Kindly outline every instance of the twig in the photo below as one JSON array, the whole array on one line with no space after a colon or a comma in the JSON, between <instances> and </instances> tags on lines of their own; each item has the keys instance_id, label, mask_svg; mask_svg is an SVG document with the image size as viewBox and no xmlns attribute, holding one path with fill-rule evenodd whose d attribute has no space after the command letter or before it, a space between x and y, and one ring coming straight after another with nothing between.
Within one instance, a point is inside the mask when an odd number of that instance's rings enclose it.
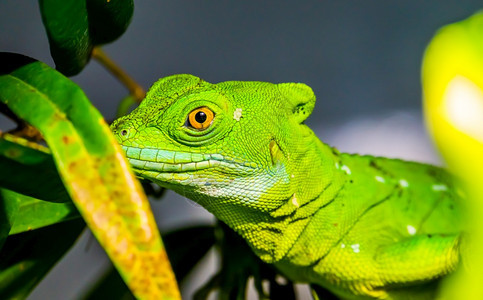
<instances>
[{"instance_id":1,"label":"twig","mask_svg":"<svg viewBox=\"0 0 483 300\"><path fill-rule=\"evenodd\" d=\"M92 52L92 57L98 61L102 65L115 77L124 84L136 101L136 102L140 103L144 98L146 93L144 89L133 79L112 60L100 47L95 47Z\"/></svg>"}]
</instances>

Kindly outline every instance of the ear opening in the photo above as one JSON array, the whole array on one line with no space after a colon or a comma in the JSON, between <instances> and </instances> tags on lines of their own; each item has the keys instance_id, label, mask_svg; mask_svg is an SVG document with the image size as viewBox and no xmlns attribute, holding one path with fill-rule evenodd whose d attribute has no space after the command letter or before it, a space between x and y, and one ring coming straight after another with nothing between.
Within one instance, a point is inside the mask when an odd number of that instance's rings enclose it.
<instances>
[{"instance_id":1,"label":"ear opening","mask_svg":"<svg viewBox=\"0 0 483 300\"><path fill-rule=\"evenodd\" d=\"M279 90L282 95L287 100L288 104L291 108L294 118L300 123L304 122L307 118L312 112L315 105L316 98L314 93L312 89L308 86L302 83L282 83L277 85Z\"/></svg>"}]
</instances>

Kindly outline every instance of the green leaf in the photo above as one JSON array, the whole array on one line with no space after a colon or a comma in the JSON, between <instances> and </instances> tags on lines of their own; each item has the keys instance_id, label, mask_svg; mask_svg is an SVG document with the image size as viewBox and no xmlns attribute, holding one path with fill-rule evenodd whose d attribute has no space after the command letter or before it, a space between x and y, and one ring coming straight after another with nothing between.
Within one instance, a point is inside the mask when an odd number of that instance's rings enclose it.
<instances>
[{"instance_id":1,"label":"green leaf","mask_svg":"<svg viewBox=\"0 0 483 300\"><path fill-rule=\"evenodd\" d=\"M44 25L46 29L49 40L51 54L56 64L57 69L65 75L70 76L78 74L89 61L93 47L97 45L110 42L118 38L126 29L130 22L133 12L133 0L128 0L39 0L40 8Z\"/></svg>"},{"instance_id":2,"label":"green leaf","mask_svg":"<svg viewBox=\"0 0 483 300\"><path fill-rule=\"evenodd\" d=\"M129 24L133 14L134 8L133 0L86 0L89 24L89 31L92 43L98 45L109 43L120 37L126 30Z\"/></svg>"},{"instance_id":3,"label":"green leaf","mask_svg":"<svg viewBox=\"0 0 483 300\"><path fill-rule=\"evenodd\" d=\"M68 76L76 75L82 70L89 60L93 45L90 40L89 33L89 27L86 4L85 0L39 0L43 23L46 29L49 40L51 54L58 70Z\"/></svg>"},{"instance_id":4,"label":"green leaf","mask_svg":"<svg viewBox=\"0 0 483 300\"><path fill-rule=\"evenodd\" d=\"M33 230L54 224L78 218L80 218L80 215L72 202L60 203L54 203L40 200L19 194L15 193L17 198L20 199L20 203L18 211L9 233L11 235Z\"/></svg>"},{"instance_id":5,"label":"green leaf","mask_svg":"<svg viewBox=\"0 0 483 300\"><path fill-rule=\"evenodd\" d=\"M49 150L47 148L19 137L8 134L0 134L0 170L8 170L8 172L0 172L0 187L6 188L19 193L40 199L55 202L66 202L71 200L65 188L58 173Z\"/></svg>"},{"instance_id":6,"label":"green leaf","mask_svg":"<svg viewBox=\"0 0 483 300\"><path fill-rule=\"evenodd\" d=\"M43 63L30 61L23 56L8 54L0 54L0 101L7 105L12 112L39 130L50 148L57 167L69 194L82 216L121 274L135 296L139 298L153 298L180 299L179 291L148 202L139 182L135 179L121 150L109 128L99 113L90 103L77 85Z\"/></svg>"},{"instance_id":7,"label":"green leaf","mask_svg":"<svg viewBox=\"0 0 483 300\"><path fill-rule=\"evenodd\" d=\"M18 209L20 201L16 194L8 190L0 189L0 249L1 249L13 225Z\"/></svg>"},{"instance_id":8,"label":"green leaf","mask_svg":"<svg viewBox=\"0 0 483 300\"><path fill-rule=\"evenodd\" d=\"M449 170L453 174L463 183L464 194L462 203L465 208L465 232L462 239L465 243L460 253L461 269L441 286L438 296L442 299L483 299L483 293L483 254L483 184L483 140L482 129L483 111L479 108L483 102L483 26L483 11L478 11L474 15L455 23L444 26L438 30L425 51L422 67L422 79L424 112L429 131Z\"/></svg>"},{"instance_id":9,"label":"green leaf","mask_svg":"<svg viewBox=\"0 0 483 300\"><path fill-rule=\"evenodd\" d=\"M170 260L178 282L181 282L186 276L207 253L210 248L214 246L215 241L214 230L213 226L199 226L180 229L167 233L163 237ZM116 270L113 268L109 268L99 281L88 293L84 298L89 300L113 298L114 299L133 299L132 295L129 291Z\"/></svg>"},{"instance_id":10,"label":"green leaf","mask_svg":"<svg viewBox=\"0 0 483 300\"><path fill-rule=\"evenodd\" d=\"M72 245L86 224L80 219L72 221L9 237L3 248L0 252L0 299L25 299L31 291L52 267L64 254Z\"/></svg>"},{"instance_id":11,"label":"green leaf","mask_svg":"<svg viewBox=\"0 0 483 300\"><path fill-rule=\"evenodd\" d=\"M65 188L58 173L49 150L43 146L9 134L0 134L0 169L5 171L0 173L0 187L5 188L0 191L4 193L2 199L4 205L10 206L15 203L16 210L9 209L10 213L5 216L5 213L0 214L0 223L8 222L9 226L2 224L0 230L0 247L1 245L1 237L4 236L4 231L11 235L39 228L60 222L80 217L78 212ZM61 202L66 203L52 203L46 201Z\"/></svg>"}]
</instances>

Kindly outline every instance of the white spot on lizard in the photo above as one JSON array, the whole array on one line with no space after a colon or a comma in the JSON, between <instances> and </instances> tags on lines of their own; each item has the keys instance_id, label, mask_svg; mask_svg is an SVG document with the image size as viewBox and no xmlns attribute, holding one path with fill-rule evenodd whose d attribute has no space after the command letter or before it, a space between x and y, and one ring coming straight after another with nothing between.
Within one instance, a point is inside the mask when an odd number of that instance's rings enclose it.
<instances>
[{"instance_id":1,"label":"white spot on lizard","mask_svg":"<svg viewBox=\"0 0 483 300\"><path fill-rule=\"evenodd\" d=\"M241 121L240 120L242 116L242 108L236 108L236 109L233 114L233 118L237 121Z\"/></svg>"},{"instance_id":2,"label":"white spot on lizard","mask_svg":"<svg viewBox=\"0 0 483 300\"><path fill-rule=\"evenodd\" d=\"M432 190L435 191L445 191L447 190L447 186L443 184L436 184L432 185Z\"/></svg>"},{"instance_id":3,"label":"white spot on lizard","mask_svg":"<svg viewBox=\"0 0 483 300\"><path fill-rule=\"evenodd\" d=\"M375 180L382 183L385 183L385 179L383 177L379 176L375 176Z\"/></svg>"},{"instance_id":4,"label":"white spot on lizard","mask_svg":"<svg viewBox=\"0 0 483 300\"><path fill-rule=\"evenodd\" d=\"M342 242L341 247L342 249L346 247L347 246L343 243Z\"/></svg>"},{"instance_id":5,"label":"white spot on lizard","mask_svg":"<svg viewBox=\"0 0 483 300\"><path fill-rule=\"evenodd\" d=\"M416 228L411 225L407 225L407 230L410 235L412 235L416 234Z\"/></svg>"},{"instance_id":6,"label":"white spot on lizard","mask_svg":"<svg viewBox=\"0 0 483 300\"><path fill-rule=\"evenodd\" d=\"M351 175L351 171L348 166L344 165L341 167L341 170L346 172L346 174Z\"/></svg>"},{"instance_id":7,"label":"white spot on lizard","mask_svg":"<svg viewBox=\"0 0 483 300\"><path fill-rule=\"evenodd\" d=\"M409 186L408 182L404 179L400 179L402 180L399 180L399 185L404 188L408 187Z\"/></svg>"},{"instance_id":8,"label":"white spot on lizard","mask_svg":"<svg viewBox=\"0 0 483 300\"><path fill-rule=\"evenodd\" d=\"M360 251L360 245L358 244L355 244L351 245L351 247L354 253L359 253Z\"/></svg>"}]
</instances>

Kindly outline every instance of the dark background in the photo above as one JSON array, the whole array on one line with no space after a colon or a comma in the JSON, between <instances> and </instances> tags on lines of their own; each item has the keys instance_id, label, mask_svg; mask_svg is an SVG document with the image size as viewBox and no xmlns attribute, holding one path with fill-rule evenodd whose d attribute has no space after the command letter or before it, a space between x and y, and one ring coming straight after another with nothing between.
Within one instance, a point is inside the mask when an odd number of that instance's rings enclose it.
<instances>
[{"instance_id":1,"label":"dark background","mask_svg":"<svg viewBox=\"0 0 483 300\"><path fill-rule=\"evenodd\" d=\"M357 1L170 1L136 0L133 20L126 33L117 41L105 47L106 52L146 88L158 78L175 73L191 73L211 82L230 80L253 80L277 82L303 82L311 86L317 94L318 101L314 112L308 123L320 138L346 151L392 156L437 163L438 160L424 131L421 109L420 64L425 47L437 29L445 24L465 18L480 8L483 3L479 1L406 0L402 1L373 0ZM79 241L77 246L31 295L29 299L77 299L81 289L95 278L108 265L105 256L87 232ZM43 61L52 66L47 39L40 17L37 1L27 0L0 0L0 51L18 52ZM118 101L126 95L126 90L95 62L91 62L81 74L73 78L108 120L113 118ZM167 199L153 204L160 227L164 230L181 226L189 222L212 222L212 217L187 200L168 194ZM12 125L0 115L0 130L7 130ZM194 281L201 282L206 281L202 272Z\"/></svg>"}]
</instances>

